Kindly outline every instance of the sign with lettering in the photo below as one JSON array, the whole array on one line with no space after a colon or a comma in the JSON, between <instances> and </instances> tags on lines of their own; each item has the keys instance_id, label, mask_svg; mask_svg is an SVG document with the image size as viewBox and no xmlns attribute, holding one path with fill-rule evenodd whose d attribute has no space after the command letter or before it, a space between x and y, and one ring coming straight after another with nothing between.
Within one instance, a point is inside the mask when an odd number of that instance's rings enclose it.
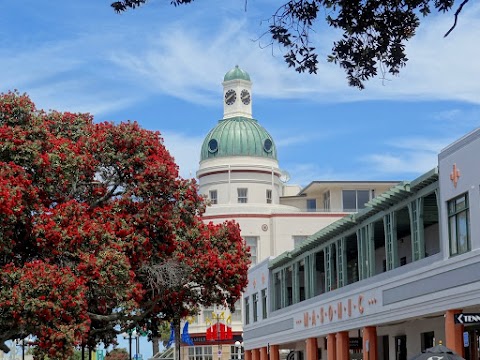
<instances>
[{"instance_id":1,"label":"sign with lettering","mask_svg":"<svg viewBox=\"0 0 480 360\"><path fill-rule=\"evenodd\" d=\"M362 338L360 337L350 337L349 340L349 348L352 349L362 349L363 345L362 342Z\"/></svg>"},{"instance_id":2,"label":"sign with lettering","mask_svg":"<svg viewBox=\"0 0 480 360\"><path fill-rule=\"evenodd\" d=\"M357 318L373 312L380 306L380 298L374 293L368 293L366 294L360 294L351 296L347 298L339 299L336 301L323 303L295 315L294 325L296 329L303 328L308 328L326 325L347 319Z\"/></svg>"},{"instance_id":3,"label":"sign with lettering","mask_svg":"<svg viewBox=\"0 0 480 360\"><path fill-rule=\"evenodd\" d=\"M480 313L458 313L460 314L455 314L454 321L455 323L460 324L480 324Z\"/></svg>"}]
</instances>

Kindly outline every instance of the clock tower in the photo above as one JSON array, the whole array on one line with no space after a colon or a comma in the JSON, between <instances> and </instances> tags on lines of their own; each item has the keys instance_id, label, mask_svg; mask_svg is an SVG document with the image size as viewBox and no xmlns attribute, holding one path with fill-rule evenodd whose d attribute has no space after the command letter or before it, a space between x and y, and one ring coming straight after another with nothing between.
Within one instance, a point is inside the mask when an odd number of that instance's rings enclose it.
<instances>
[{"instance_id":1,"label":"clock tower","mask_svg":"<svg viewBox=\"0 0 480 360\"><path fill-rule=\"evenodd\" d=\"M225 119L239 116L243 117L252 118L252 104L251 91L252 85L249 74L237 66L225 74L223 84L222 82L223 88L224 114L223 119Z\"/></svg>"}]
</instances>

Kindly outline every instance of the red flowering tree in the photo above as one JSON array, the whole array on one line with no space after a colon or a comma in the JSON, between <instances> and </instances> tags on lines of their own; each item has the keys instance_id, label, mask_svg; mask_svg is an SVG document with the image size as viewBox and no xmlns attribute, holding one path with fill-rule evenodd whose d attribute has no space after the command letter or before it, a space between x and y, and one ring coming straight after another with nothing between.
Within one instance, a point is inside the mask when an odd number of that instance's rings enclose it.
<instances>
[{"instance_id":1,"label":"red flowering tree","mask_svg":"<svg viewBox=\"0 0 480 360\"><path fill-rule=\"evenodd\" d=\"M112 344L118 333L135 326L156 329L159 319L171 319L194 312L200 305L223 304L233 307L247 283L246 274L249 262L248 250L240 235L238 225L231 221L216 225L201 222L204 202L197 192L195 181L179 178L177 165L164 146L159 133L143 129L135 122L119 123L95 123L90 115L37 110L27 95L10 92L0 96L0 349L6 351L5 341L33 334L37 340L36 352L38 356L48 355L49 359L65 359L71 354L75 345Z\"/></svg>"},{"instance_id":2,"label":"red flowering tree","mask_svg":"<svg viewBox=\"0 0 480 360\"><path fill-rule=\"evenodd\" d=\"M121 349L115 349L113 350L105 356L105 359L108 360L129 360L129 356L128 352L124 349L123 348Z\"/></svg>"}]
</instances>

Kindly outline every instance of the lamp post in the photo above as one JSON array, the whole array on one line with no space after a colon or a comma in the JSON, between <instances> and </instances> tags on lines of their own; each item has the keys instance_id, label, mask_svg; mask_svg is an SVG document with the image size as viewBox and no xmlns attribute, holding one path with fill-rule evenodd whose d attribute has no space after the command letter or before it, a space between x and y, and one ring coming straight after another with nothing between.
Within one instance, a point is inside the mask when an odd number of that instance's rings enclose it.
<instances>
[{"instance_id":1,"label":"lamp post","mask_svg":"<svg viewBox=\"0 0 480 360\"><path fill-rule=\"evenodd\" d=\"M122 335L124 339L128 339L129 343L129 359L132 360L132 339L135 338L136 344L136 354L139 354L139 340L140 334L138 334L136 330L131 330L131 329L126 332L125 331Z\"/></svg>"},{"instance_id":2,"label":"lamp post","mask_svg":"<svg viewBox=\"0 0 480 360\"><path fill-rule=\"evenodd\" d=\"M243 346L243 342L241 342L237 340L236 342L235 340L235 346L237 349L237 359L239 360L243 359L242 358L241 350Z\"/></svg>"},{"instance_id":3,"label":"lamp post","mask_svg":"<svg viewBox=\"0 0 480 360\"><path fill-rule=\"evenodd\" d=\"M14 343L15 347L18 346L20 346L22 350L22 360L26 359L25 358L25 346L29 346L33 344L33 339L31 335L30 335L26 337L26 338L14 340ZM14 358L16 358L16 350L15 348L14 354Z\"/></svg>"},{"instance_id":4,"label":"lamp post","mask_svg":"<svg viewBox=\"0 0 480 360\"><path fill-rule=\"evenodd\" d=\"M135 330L133 334L134 338L135 336L136 344L136 352L135 357L138 358L140 353L140 333Z\"/></svg>"},{"instance_id":5,"label":"lamp post","mask_svg":"<svg viewBox=\"0 0 480 360\"><path fill-rule=\"evenodd\" d=\"M130 330L127 334L127 332L122 333L122 337L125 339L128 339L129 343L129 360L133 359L132 358L131 354L132 350L131 348L132 342L132 334Z\"/></svg>"}]
</instances>

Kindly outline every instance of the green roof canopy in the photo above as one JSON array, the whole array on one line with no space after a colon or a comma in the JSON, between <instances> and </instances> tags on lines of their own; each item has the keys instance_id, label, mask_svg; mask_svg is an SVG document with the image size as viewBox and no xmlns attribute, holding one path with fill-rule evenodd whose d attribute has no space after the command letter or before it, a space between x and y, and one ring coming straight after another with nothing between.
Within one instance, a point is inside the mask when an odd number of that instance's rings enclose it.
<instances>
[{"instance_id":1,"label":"green roof canopy","mask_svg":"<svg viewBox=\"0 0 480 360\"><path fill-rule=\"evenodd\" d=\"M221 120L208 134L204 140L201 151L201 161L213 158L233 156L251 156L269 158L277 160L277 156L276 147L270 134L254 119L239 116Z\"/></svg>"}]
</instances>

